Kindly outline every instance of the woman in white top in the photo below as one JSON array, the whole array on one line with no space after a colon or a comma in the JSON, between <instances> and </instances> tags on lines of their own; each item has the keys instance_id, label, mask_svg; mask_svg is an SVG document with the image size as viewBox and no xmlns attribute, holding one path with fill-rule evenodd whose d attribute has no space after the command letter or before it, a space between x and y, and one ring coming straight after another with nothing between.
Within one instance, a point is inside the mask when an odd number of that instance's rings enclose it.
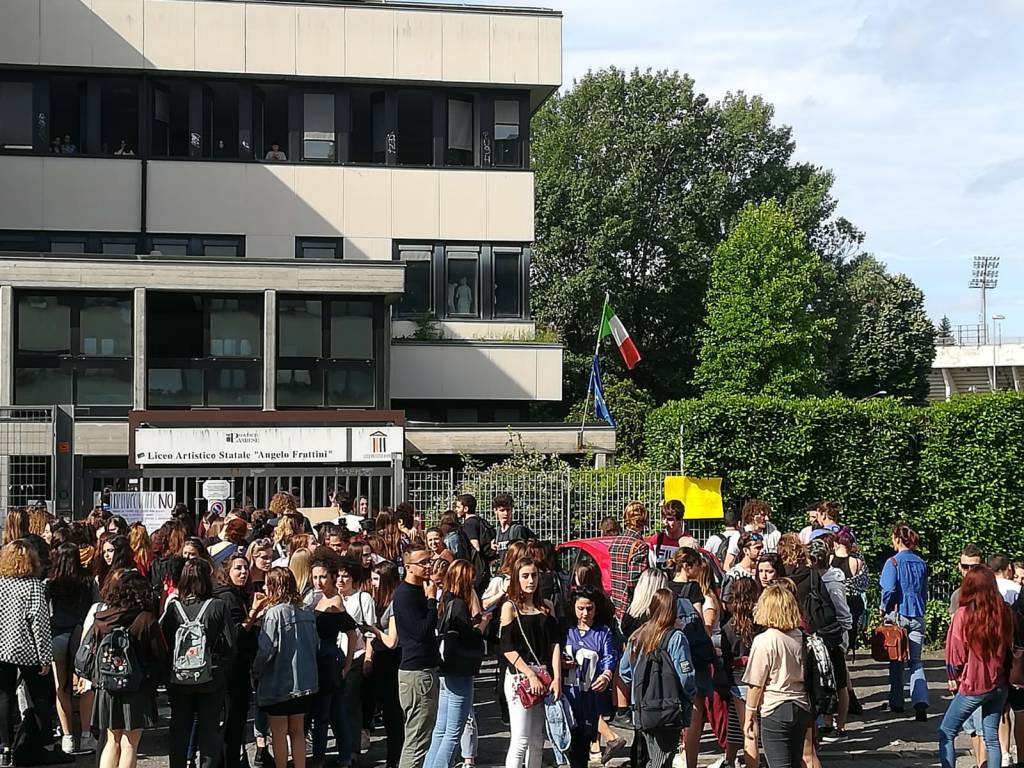
<instances>
[{"instance_id":1,"label":"woman in white top","mask_svg":"<svg viewBox=\"0 0 1024 768\"><path fill-rule=\"evenodd\" d=\"M369 729L363 727L364 699L364 664L366 649L366 636L373 633L372 627L377 623L376 606L371 594L357 588L366 581L360 563L347 557L341 559L337 579L338 592L344 600L345 610L354 620L359 630L355 637L352 666L346 679L345 690L348 714L353 736L353 752L358 754L367 750L370 742Z\"/></svg>"},{"instance_id":2,"label":"woman in white top","mask_svg":"<svg viewBox=\"0 0 1024 768\"><path fill-rule=\"evenodd\" d=\"M754 621L766 629L753 639L743 682L748 685L744 730L747 738L756 741L759 731L767 763L772 768L799 768L804 752L805 737L813 719L805 686L805 654L801 626L801 612L795 596L783 585L776 584L765 588L755 608Z\"/></svg>"},{"instance_id":3,"label":"woman in white top","mask_svg":"<svg viewBox=\"0 0 1024 768\"><path fill-rule=\"evenodd\" d=\"M721 652L721 635L722 606L717 590L712 582L710 570L704 563L700 563L691 572L695 582L699 585L702 596L701 611L705 626L716 652Z\"/></svg>"}]
</instances>

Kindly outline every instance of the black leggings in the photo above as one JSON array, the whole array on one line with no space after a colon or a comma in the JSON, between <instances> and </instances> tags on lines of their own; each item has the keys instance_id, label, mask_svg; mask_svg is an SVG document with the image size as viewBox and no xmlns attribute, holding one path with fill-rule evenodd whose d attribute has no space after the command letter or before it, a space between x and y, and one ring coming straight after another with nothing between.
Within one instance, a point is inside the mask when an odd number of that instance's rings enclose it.
<instances>
[{"instance_id":1,"label":"black leggings","mask_svg":"<svg viewBox=\"0 0 1024 768\"><path fill-rule=\"evenodd\" d=\"M0 662L0 741L7 746L12 745L17 726L21 718L18 704L17 689L20 681L24 681L33 717L44 746L52 743L52 713L54 706L55 693L52 670L44 675L39 674L40 666L29 666Z\"/></svg>"},{"instance_id":2,"label":"black leggings","mask_svg":"<svg viewBox=\"0 0 1024 768\"><path fill-rule=\"evenodd\" d=\"M224 732L224 745L223 768L240 768L242 751L245 741L247 720L252 691L248 676L245 674L229 681L227 691L226 710Z\"/></svg>"},{"instance_id":3,"label":"black leggings","mask_svg":"<svg viewBox=\"0 0 1024 768\"><path fill-rule=\"evenodd\" d=\"M769 768L801 768L803 749L806 733L813 719L810 713L790 702L786 702L772 711L770 715L762 716L760 729L763 752Z\"/></svg>"}]
</instances>

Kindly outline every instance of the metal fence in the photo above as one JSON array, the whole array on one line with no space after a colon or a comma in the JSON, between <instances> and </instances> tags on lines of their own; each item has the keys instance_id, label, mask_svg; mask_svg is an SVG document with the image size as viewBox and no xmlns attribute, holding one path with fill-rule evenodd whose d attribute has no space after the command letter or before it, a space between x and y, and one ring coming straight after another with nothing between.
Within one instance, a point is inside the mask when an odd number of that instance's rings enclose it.
<instances>
[{"instance_id":1,"label":"metal fence","mask_svg":"<svg viewBox=\"0 0 1024 768\"><path fill-rule=\"evenodd\" d=\"M598 535L602 518L610 516L621 522L623 509L628 502L639 499L656 515L664 496L664 479L670 472L568 469L554 472L530 472L502 470L463 472L453 470L405 472L405 496L432 524L445 511L451 509L456 495L469 492L477 498L480 509L486 509L495 495L506 492L513 497L516 519L531 529L539 538L559 542ZM722 526L719 520L687 520L687 528L702 541Z\"/></svg>"},{"instance_id":2,"label":"metal fence","mask_svg":"<svg viewBox=\"0 0 1024 768\"><path fill-rule=\"evenodd\" d=\"M55 429L54 422L54 410L50 408L6 408L0 408L0 518L5 517L8 507L16 507L53 499L53 458Z\"/></svg>"}]
</instances>

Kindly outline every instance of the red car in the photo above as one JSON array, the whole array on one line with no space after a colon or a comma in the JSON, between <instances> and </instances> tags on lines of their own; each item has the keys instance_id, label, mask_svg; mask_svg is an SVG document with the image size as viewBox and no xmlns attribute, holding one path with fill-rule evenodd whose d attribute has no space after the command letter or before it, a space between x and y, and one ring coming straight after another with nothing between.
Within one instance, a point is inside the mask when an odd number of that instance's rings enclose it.
<instances>
[{"instance_id":1,"label":"red car","mask_svg":"<svg viewBox=\"0 0 1024 768\"><path fill-rule=\"evenodd\" d=\"M602 583L606 592L611 590L611 576L609 548L616 537L598 537L587 539L578 539L558 544L555 549L561 554L561 563L565 572L570 575L578 562L595 562L602 574ZM715 583L721 584L724 574L721 565L713 553L701 548L697 548L706 564L711 568L715 578Z\"/></svg>"}]
</instances>

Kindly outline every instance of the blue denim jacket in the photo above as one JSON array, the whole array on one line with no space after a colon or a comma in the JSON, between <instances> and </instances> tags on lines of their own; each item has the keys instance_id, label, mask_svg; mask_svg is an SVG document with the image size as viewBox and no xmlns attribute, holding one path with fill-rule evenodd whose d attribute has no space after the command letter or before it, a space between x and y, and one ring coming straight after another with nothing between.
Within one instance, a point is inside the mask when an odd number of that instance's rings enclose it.
<instances>
[{"instance_id":1,"label":"blue denim jacket","mask_svg":"<svg viewBox=\"0 0 1024 768\"><path fill-rule=\"evenodd\" d=\"M682 631L673 628L668 644L667 650L673 662L674 668L683 690L691 702L697 693L697 682L688 642ZM619 673L623 681L628 685L635 698L636 693L632 688L632 664L630 659L631 649L628 642L620 660ZM692 707L686 707L683 711L685 721L683 727L689 726L692 711Z\"/></svg>"},{"instance_id":2,"label":"blue denim jacket","mask_svg":"<svg viewBox=\"0 0 1024 768\"><path fill-rule=\"evenodd\" d=\"M896 609L900 615L907 617L924 617L927 600L927 585L928 569L923 559L910 550L903 550L887 561L883 567L880 578L882 607L887 614Z\"/></svg>"},{"instance_id":3,"label":"blue denim jacket","mask_svg":"<svg viewBox=\"0 0 1024 768\"><path fill-rule=\"evenodd\" d=\"M288 604L279 604L269 608L263 619L258 641L258 650L252 665L253 674L258 680L256 696L258 706L267 706L316 692L318 687L317 653L318 639L314 614L312 610Z\"/></svg>"}]
</instances>

